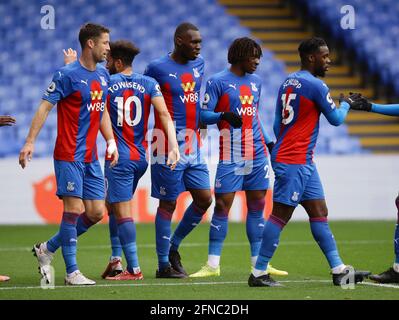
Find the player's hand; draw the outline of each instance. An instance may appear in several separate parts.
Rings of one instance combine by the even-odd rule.
[[[240,128],[242,125],[242,118],[238,115],[232,112],[223,112],[221,118],[221,120],[227,121],[233,128]]]
[[[354,93],[350,92],[350,96],[346,97],[341,93],[340,96],[340,100],[339,98],[340,103],[343,101],[347,102],[350,106],[350,108],[354,110],[367,111],[371,111],[371,103],[363,96],[359,93]]]
[[[2,115],[4,116],[0,116],[0,127],[3,126],[11,126],[15,124],[16,123],[16,119],[8,115]]]
[[[272,140],[272,142],[270,142],[267,144],[266,145],[269,151],[269,154],[271,154],[275,144]]]
[[[178,147],[177,147],[175,148],[174,148],[168,153],[167,166],[169,166],[171,170],[174,170],[177,164],[180,159],[180,153]]]
[[[63,49],[64,57],[64,61],[65,65],[66,65],[73,62],[77,60],[77,51],[72,49],[73,48],[68,48],[68,50]]]
[[[352,105],[351,104],[351,109],[356,110],[365,111],[370,112],[372,108],[372,104],[369,102],[367,98],[360,94],[350,92],[350,95],[356,95],[356,102]],[[357,96],[358,94],[359,96],[358,98]]]
[[[118,163],[119,155],[116,143],[114,139],[109,139],[107,142],[107,153],[108,157],[112,157],[113,155],[113,160],[111,161],[110,166],[111,168],[115,166]]]
[[[32,159],[33,154],[34,150],[34,144],[30,142],[26,142],[22,149],[21,149],[19,157],[19,163],[23,170],[26,166],[28,161],[30,162]]]

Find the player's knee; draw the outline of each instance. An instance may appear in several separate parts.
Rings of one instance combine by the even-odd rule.
[[[160,201],[159,207],[164,210],[170,213],[173,213],[175,211],[176,207],[176,201]]]
[[[250,213],[262,211],[264,210],[265,204],[266,203],[265,198],[261,198],[263,199],[258,199],[250,201],[247,201],[247,205],[248,213]]]
[[[100,209],[95,209],[88,212],[86,212],[87,217],[94,223],[96,223],[102,220],[104,215],[104,210]]]
[[[215,211],[222,212],[228,211],[229,209],[225,203],[222,199],[216,199],[215,204]]]
[[[205,211],[211,206],[212,202],[212,198],[210,197],[204,197],[198,201],[198,200],[194,202],[195,205],[201,209]]]

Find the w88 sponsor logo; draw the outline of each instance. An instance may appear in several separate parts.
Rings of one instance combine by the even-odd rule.
[[[255,116],[256,114],[257,109],[258,108],[249,106],[247,107],[236,108],[237,113],[241,116],[243,115],[250,116]]]
[[[187,94],[187,93],[183,96],[181,95],[179,96],[182,102],[182,103],[186,103],[190,102],[191,103],[195,103],[199,101],[199,92],[192,92]]]
[[[87,104],[87,108],[89,112],[94,112],[92,111],[99,112],[103,112],[105,108],[105,102],[97,102],[93,103]]]

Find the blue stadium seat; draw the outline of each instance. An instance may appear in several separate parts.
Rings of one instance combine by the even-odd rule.
[[[196,0],[188,6],[177,0],[154,0],[127,2],[112,0],[101,2],[93,0],[58,0],[54,7],[56,16],[54,31],[40,29],[40,20],[38,16],[41,6],[49,4],[44,0],[35,1],[15,0],[7,4],[0,2],[0,35],[3,41],[0,56],[0,113],[13,114],[17,119],[17,127],[0,129],[0,157],[18,154],[26,136],[31,120],[44,91],[50,82],[53,73],[63,65],[62,49],[70,47],[80,50],[77,36],[77,32],[82,24],[88,21],[92,21],[104,24],[111,29],[111,40],[122,39],[133,40],[140,48],[142,53],[135,58],[134,67],[135,72],[142,72],[150,61],[173,49],[173,34],[177,24],[184,21],[190,21],[200,28],[203,39],[202,54],[206,60],[205,79],[228,66],[227,59],[227,50],[231,42],[237,37],[250,36],[249,29],[242,27],[236,17],[228,15],[224,7],[215,0]],[[262,97],[262,105],[260,109],[261,120],[265,123],[268,133],[273,137],[272,127],[274,116],[274,109],[278,88],[286,76],[284,64],[274,58],[273,54],[265,48],[258,74],[263,78]],[[348,136],[346,128],[341,129],[333,128],[322,120],[317,153],[352,153],[362,152],[360,144]],[[370,27],[370,16],[376,9],[373,1],[352,0],[362,14],[357,20],[359,29],[349,35],[339,35],[346,43],[364,42]],[[56,110],[52,110],[36,143],[36,156],[51,156],[55,142],[57,121]],[[378,27],[384,29],[390,28],[389,33],[395,35],[395,51],[399,46],[399,28],[398,24],[399,6],[394,0],[381,0],[384,8],[390,8],[379,22]],[[322,11],[326,24],[335,25],[340,13],[330,9],[334,6],[346,4],[344,0],[324,0],[314,2],[308,7],[311,14],[317,17]],[[386,66],[393,53],[388,50],[376,60],[372,45],[361,45],[358,54],[378,67]],[[399,78],[399,67],[392,67],[383,74],[387,82],[395,78]],[[104,145],[99,134],[99,154],[104,154]],[[338,138],[346,141],[336,146],[333,141]],[[308,5],[309,1],[302,0],[303,5]],[[9,141],[14,141],[11,149]],[[396,87],[399,93],[399,80]],[[380,44],[376,39],[375,46]],[[340,31],[335,27],[334,32]]]

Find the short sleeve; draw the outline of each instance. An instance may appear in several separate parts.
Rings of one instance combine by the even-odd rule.
[[[202,104],[202,108],[203,110],[214,111],[218,103],[218,101],[221,95],[221,83],[218,81],[211,78],[207,81],[206,85],[206,89],[203,102]]]
[[[151,78],[150,83],[150,94],[151,98],[159,97],[163,97],[160,86],[156,80]]]
[[[313,98],[321,112],[324,114],[327,114],[331,112],[335,109],[336,109],[336,106],[334,102],[331,97],[329,89],[325,83],[321,81],[316,81],[318,82],[315,82],[312,89],[313,91]]]
[[[44,93],[42,97],[43,100],[47,100],[48,101],[54,105],[54,104],[68,96],[71,92],[71,82],[69,77],[65,75],[62,71],[57,71],[53,76],[52,81],[45,92]]]

